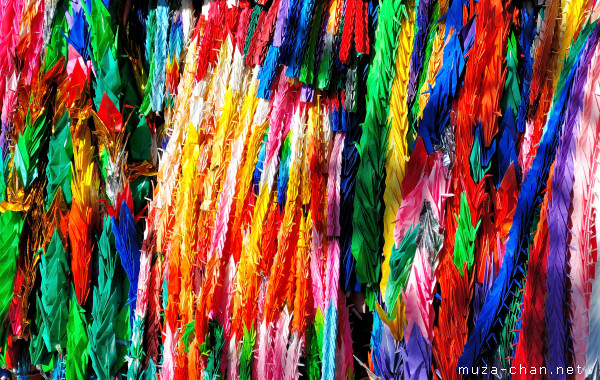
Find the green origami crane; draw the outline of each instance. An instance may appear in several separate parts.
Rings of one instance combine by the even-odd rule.
[[[0,202],[5,200],[8,180],[9,174],[9,163],[13,154],[7,153],[5,158],[4,153],[0,148]]]
[[[41,332],[48,352],[61,351],[66,347],[67,341],[67,325],[69,318],[69,288],[67,280],[70,273],[67,255],[57,230],[55,230],[49,245],[44,255],[41,256],[40,267],[41,279],[40,294],[38,297],[38,308],[40,309],[43,325]]]
[[[31,119],[31,112],[28,110],[26,118],[26,127],[23,134],[19,133],[18,141],[14,154],[14,165],[13,169],[18,173],[19,177],[23,183],[24,188],[28,188],[39,175],[38,170],[39,155],[46,140],[47,136],[46,131],[51,122],[51,118],[47,118],[47,110],[38,116],[34,122]]]
[[[89,353],[88,348],[89,342],[86,330],[85,311],[78,303],[74,290],[72,291],[70,311],[67,328],[69,333],[68,335],[66,360],[66,380],[88,380],[87,368],[89,359]]]
[[[16,265],[19,253],[18,247],[23,225],[23,221],[19,212],[6,211],[0,215],[0,278],[4,279],[0,283],[0,320],[3,320],[7,313],[13,296],[14,284],[14,280],[17,269]],[[4,336],[5,331],[2,323],[0,326],[0,336]]]
[[[98,245],[98,283],[93,292],[93,305],[91,314],[92,320],[88,332],[89,344],[89,352],[92,365],[98,379],[109,379],[116,374],[118,361],[115,324],[117,323],[118,310],[121,300],[119,277],[114,275],[117,267],[117,254],[111,241],[112,233],[110,218],[105,218],[102,235],[100,237]]]
[[[240,379],[251,379],[252,365],[253,351],[256,340],[256,333],[254,329],[247,330],[245,326],[243,328],[243,340],[241,352],[240,357]]]
[[[62,32],[67,31],[69,27],[66,19],[65,12],[57,11],[55,13],[54,25],[46,52],[45,63],[45,68],[51,68],[58,62],[61,57],[66,57],[68,54],[68,43]]]
[[[86,19],[89,23],[90,37],[90,42],[92,54],[92,59],[96,67],[101,62],[107,51],[110,47],[116,52],[116,46],[110,44],[116,44],[116,40],[111,23],[111,16],[109,11],[102,0],[92,0],[91,13],[86,6],[82,7],[84,11]]]
[[[507,76],[504,88],[504,95],[502,99],[501,106],[503,113],[507,111],[509,106],[511,109],[514,117],[516,120],[521,100],[521,93],[519,83],[519,75],[517,66],[518,64],[518,42],[513,31],[508,40],[506,63],[507,65]]]
[[[457,217],[458,223],[458,227],[456,231],[454,251],[454,263],[462,276],[464,276],[463,269],[464,262],[467,262],[469,271],[471,269],[474,261],[474,244],[478,228],[479,228],[480,222],[478,222],[476,226],[472,226],[470,210],[465,192],[461,192],[460,217]]]
[[[73,150],[71,133],[70,128],[70,120],[68,111],[65,112],[57,124],[54,133],[50,138],[48,154],[48,164],[46,168],[46,174],[48,181],[47,185],[46,208],[50,206],[59,188],[61,189],[67,203],[71,204],[72,197],[71,186],[72,178],[71,161],[73,158]]]
[[[404,236],[398,248],[392,246],[392,253],[390,257],[390,273],[385,294],[385,301],[388,311],[395,311],[395,305],[401,291],[406,285],[412,266],[416,252],[417,246],[416,240],[419,232],[419,225],[408,230]]]
[[[214,320],[209,321],[210,333],[210,342],[211,350],[207,359],[205,373],[205,380],[215,380],[219,379],[220,374],[221,360],[223,349],[225,342],[223,335],[223,327]]]

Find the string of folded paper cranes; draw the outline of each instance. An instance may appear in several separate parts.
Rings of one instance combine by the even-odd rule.
[[[395,379],[460,378],[458,368],[526,366],[533,373],[512,375],[520,380],[532,376],[536,368],[586,367],[574,377],[600,379],[600,282],[596,282],[596,210],[600,207],[598,157],[600,142],[600,5],[594,0],[499,1],[495,0],[151,0],[0,0],[0,277],[0,364],[23,379],[36,373],[58,379],[221,379],[343,379],[350,378]],[[360,342],[370,335],[368,348]]]

